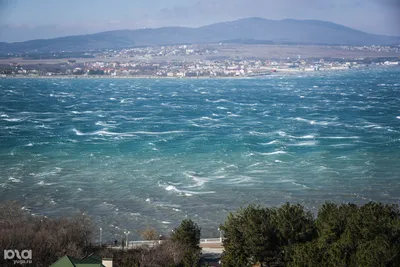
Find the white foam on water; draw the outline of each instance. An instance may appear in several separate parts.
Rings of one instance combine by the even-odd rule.
[[[216,103],[227,102],[232,102],[226,99],[219,99],[214,101],[207,99],[206,98],[206,102]]]
[[[127,137],[131,137],[136,136],[135,133],[122,133],[110,132],[105,129],[93,132],[85,133],[84,133],[80,131],[75,128],[73,128],[73,130],[77,136],[92,136],[96,135],[101,136],[114,136]]]
[[[300,142],[293,144],[289,144],[289,146],[314,146],[318,145],[318,141],[303,141],[305,142]]]
[[[138,132],[133,132],[133,134],[137,134],[150,135],[166,135],[171,134],[184,133],[187,131],[172,131],[158,132],[154,132],[140,131],[136,131]]]
[[[278,131],[278,133],[277,131],[278,135],[283,137],[287,136],[287,133],[283,131]]]
[[[17,118],[9,118],[5,117],[7,118],[2,119],[9,122],[20,122],[24,120],[25,119]]]
[[[344,136],[333,136],[329,137],[320,137],[320,139],[339,139],[337,140],[346,139],[358,139],[361,137],[357,136],[346,136],[348,137]]]
[[[274,140],[272,141],[271,141],[267,143],[260,143],[260,145],[265,145],[263,146],[268,145],[278,144],[281,143],[277,140]]]
[[[197,191],[181,190],[176,187],[172,185],[168,185],[165,189],[167,191],[171,192],[175,192],[181,195],[191,196],[196,195],[209,194],[213,194],[216,192],[214,191]]]
[[[303,184],[297,183],[293,181],[291,183],[294,185],[308,189],[309,189],[311,188]]]
[[[59,174],[60,172],[61,174],[62,168],[58,167],[54,168],[53,170],[41,172],[34,175],[36,177],[45,177]]]
[[[270,155],[276,155],[287,154],[287,153],[286,151],[278,150],[280,151],[276,151],[267,153],[259,153],[257,154],[269,156]]]
[[[8,180],[13,183],[21,183],[21,180],[13,177],[9,177]]]
[[[298,136],[290,136],[292,135],[288,136],[291,138],[298,139],[315,139],[315,135],[307,135],[296,137]]]
[[[43,181],[41,181],[37,183],[37,185],[46,186],[50,186],[55,184],[53,183],[46,183]]]
[[[395,117],[398,119],[400,119],[400,116]]]
[[[249,133],[250,135],[259,136],[269,136],[272,134],[268,133],[254,131],[250,131]]]

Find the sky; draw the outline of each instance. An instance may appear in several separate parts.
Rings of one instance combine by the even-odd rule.
[[[84,34],[121,29],[151,28],[167,26],[179,26],[196,27],[218,22],[226,21],[249,17],[261,17],[269,19],[313,19],[324,20],[340,24],[370,33],[400,36],[400,0],[67,0],[0,0],[0,42],[12,42]]]

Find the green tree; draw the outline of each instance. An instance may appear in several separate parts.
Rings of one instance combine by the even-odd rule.
[[[389,267],[400,266],[400,213],[398,207],[393,205],[385,205],[372,202],[360,207],[353,204],[345,204],[338,206],[331,203],[327,203],[322,206],[318,214],[316,224],[318,235],[316,239],[304,245],[300,245],[296,246],[293,252],[291,266],[336,266],[350,267],[363,266],[385,266]]]
[[[250,266],[259,263],[261,264],[268,263],[274,260],[274,256],[279,252],[279,239],[276,227],[272,223],[275,210],[252,205],[248,207],[240,209],[238,212],[229,214],[227,220],[221,228],[224,234],[224,239],[223,243],[224,249],[224,254],[222,258],[223,264],[227,266],[236,266],[241,267]]]
[[[188,267],[197,266],[200,259],[201,250],[200,246],[200,242],[201,230],[196,223],[189,219],[184,219],[181,223],[179,227],[175,228],[171,236],[171,241],[177,244],[182,245],[185,249],[183,258],[182,262],[183,266]]]

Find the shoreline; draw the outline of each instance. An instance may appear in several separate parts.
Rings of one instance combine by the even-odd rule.
[[[149,75],[127,76],[96,75],[34,75],[30,76],[24,75],[0,75],[0,79],[168,79],[174,80],[185,79],[193,80],[208,79],[257,79],[269,77],[274,77],[289,76],[301,74],[320,74],[338,72],[359,71],[373,69],[392,69],[398,66],[370,66],[368,67],[357,68],[339,69],[326,69],[314,71],[302,70],[278,70],[275,72],[271,72],[265,75],[253,76],[210,76],[188,77],[179,77],[161,76]]]

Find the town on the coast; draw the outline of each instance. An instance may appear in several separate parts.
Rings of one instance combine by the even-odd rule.
[[[50,53],[10,54],[4,55],[0,62],[0,77],[53,77],[57,76],[76,77],[113,77],[117,78],[130,77],[151,77],[188,78],[211,77],[257,77],[269,75],[275,73],[289,73],[327,71],[342,70],[381,66],[399,66],[400,56],[400,46],[348,46],[322,47],[303,47],[298,50],[292,48],[286,54],[276,55],[272,50],[269,54],[262,51],[268,51],[270,46],[258,46],[253,49],[259,52],[248,53],[244,50],[252,50],[253,46],[244,46],[237,48],[232,45],[218,44],[214,45],[183,45],[140,47],[116,50],[115,49],[96,51],[70,52],[66,51]],[[307,52],[321,50],[320,53]],[[303,51],[305,55],[300,54]]]

